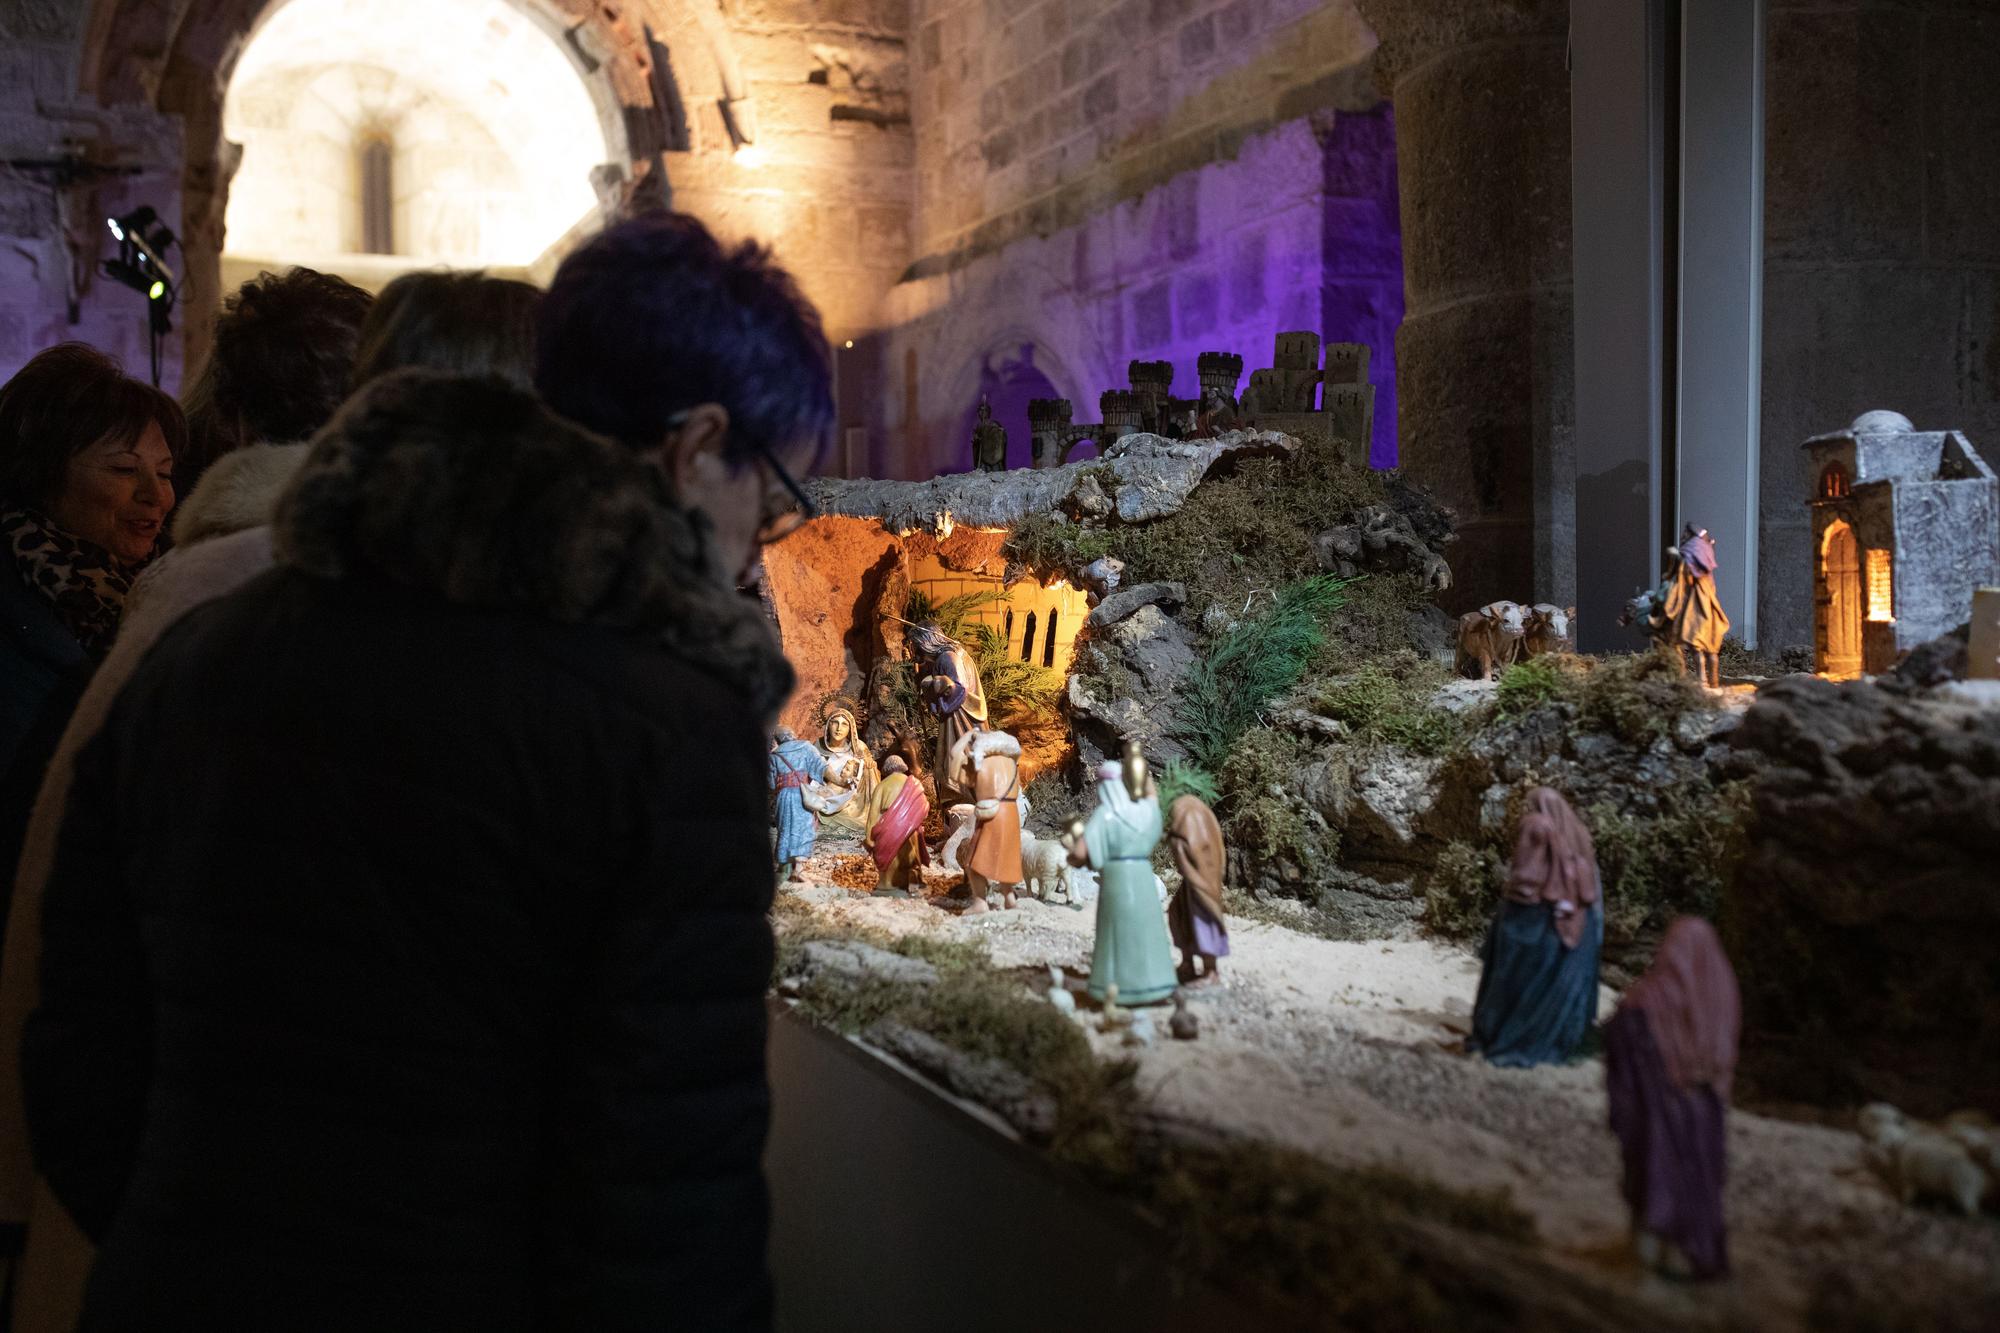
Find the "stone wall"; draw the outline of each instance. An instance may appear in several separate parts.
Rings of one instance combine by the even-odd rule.
[[[991,396],[1020,462],[1026,460],[1025,389],[1071,398],[1076,421],[1097,421],[1099,393],[1126,386],[1126,363],[1135,358],[1171,360],[1177,394],[1194,395],[1196,357],[1204,350],[1240,351],[1247,370],[1269,364],[1275,333],[1296,327],[1373,345],[1378,393],[1376,458],[1395,458],[1393,333],[1402,313],[1394,125],[1369,74],[1375,39],[1349,0],[1052,0],[1015,6],[975,0],[918,0],[912,18],[916,261],[889,301],[889,333],[872,352],[883,389],[866,470],[906,478],[968,467],[971,418],[981,396]]]
[[[1926,430],[1961,428],[1987,456],[2000,449],[2000,232],[1994,225],[2000,191],[2000,13],[1983,0],[1861,0],[1834,6],[1810,0],[1771,0],[1768,20],[1766,222],[1759,625],[1768,648],[1811,643],[1813,628],[1811,529],[1807,505],[1815,479],[1800,443],[1875,407],[1892,407]]]
[[[725,237],[767,241],[796,272],[838,341],[879,326],[883,296],[910,261],[911,151],[903,38],[909,15],[905,0],[665,0],[610,7],[583,0],[495,0],[526,12],[562,50],[590,94],[618,156],[603,184],[606,208],[666,182],[676,206],[700,216]],[[102,217],[146,201],[169,220],[187,248],[180,326],[167,349],[167,386],[205,353],[207,315],[222,298],[223,222],[236,155],[222,137],[222,102],[234,64],[270,0],[0,0],[0,152],[10,159],[56,160],[70,153],[117,170],[94,191],[70,190],[64,204],[77,219],[77,267],[86,273],[111,252]],[[57,201],[32,173],[0,172],[0,380],[41,347],[74,336],[108,349],[144,373],[143,300],[95,281],[69,318],[67,249],[58,241]],[[534,270],[550,270],[561,246]]]

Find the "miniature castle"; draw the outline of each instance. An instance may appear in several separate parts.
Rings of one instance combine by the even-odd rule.
[[[1960,431],[1919,432],[1906,417],[1886,410],[1861,415],[1849,428],[1816,437],[1803,444],[1814,464],[1815,490],[1810,501],[1815,569],[1815,641],[1817,670],[1837,677],[1885,671],[1907,650],[1965,625],[1976,589],[2000,580],[2000,481]]]
[[[1180,438],[1193,431],[1210,392],[1219,394],[1236,412],[1239,427],[1294,433],[1322,434],[1345,443],[1355,466],[1366,466],[1373,425],[1376,388],[1369,382],[1370,348],[1358,343],[1325,344],[1323,367],[1319,334],[1293,331],[1277,334],[1272,367],[1254,371],[1240,401],[1236,395],[1244,364],[1241,354],[1204,351],[1197,360],[1199,391],[1193,399],[1172,396],[1173,366],[1169,361],[1132,361],[1128,368],[1129,389],[1108,390],[1100,397],[1100,423],[1075,423],[1069,399],[1033,399],[1028,408],[1035,468],[1062,466],[1078,443],[1093,442],[1100,450],[1121,437],[1144,432]]]

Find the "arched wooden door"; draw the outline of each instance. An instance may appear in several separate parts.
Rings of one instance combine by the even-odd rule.
[[[1858,676],[1862,665],[1862,630],[1863,605],[1859,549],[1854,531],[1845,521],[1837,521],[1828,527],[1822,543],[1819,606],[1822,621],[1825,656],[1821,669],[1834,676]]]

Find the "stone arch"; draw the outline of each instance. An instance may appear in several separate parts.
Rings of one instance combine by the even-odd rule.
[[[236,158],[222,136],[222,104],[238,57],[258,27],[284,0],[90,0],[78,65],[78,91],[106,106],[139,104],[178,121],[181,161],[178,231],[186,258],[180,307],[190,314],[219,305],[224,212]],[[670,125],[668,101],[712,97],[724,105],[732,124],[754,136],[756,123],[721,0],[657,0],[614,8],[587,0],[505,0],[531,17],[567,54],[597,107],[621,182],[606,180],[607,193],[618,186],[616,203],[646,190],[666,202],[665,152],[699,145],[699,125]],[[209,332],[206,318],[182,318],[183,366],[198,365],[205,355]],[[671,51],[701,54],[663,69]]]
[[[953,375],[945,419],[951,423],[952,438],[944,442],[938,460],[947,472],[971,467],[970,442],[982,394],[994,397],[995,416],[1008,431],[1008,466],[1029,467],[1032,459],[1026,404],[1031,397],[1070,397],[1076,420],[1094,420],[1097,395],[1089,394],[1087,403],[1076,398],[1079,380],[1049,341],[1026,329],[1012,325],[985,339],[974,353],[962,356]]]
[[[1860,549],[1857,534],[1847,520],[1836,518],[1824,529],[1816,564],[1820,670],[1836,677],[1858,676],[1863,663],[1863,591]]]

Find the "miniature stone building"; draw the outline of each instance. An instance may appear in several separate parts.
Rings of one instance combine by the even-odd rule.
[[[1376,388],[1368,380],[1372,352],[1364,343],[1326,344],[1324,369],[1320,367],[1321,347],[1319,334],[1295,331],[1277,334],[1273,368],[1253,372],[1240,404],[1246,423],[1290,434],[1323,434],[1346,443],[1350,450],[1349,462],[1366,467],[1372,437]]]
[[[1816,666],[1834,677],[1878,673],[1892,666],[1902,653],[1965,624],[1976,588],[2000,579],[2000,481],[1960,431],[1918,432],[1908,419],[1894,412],[1873,410],[1847,428],[1805,442],[1817,478],[1811,500],[1814,569]]]

